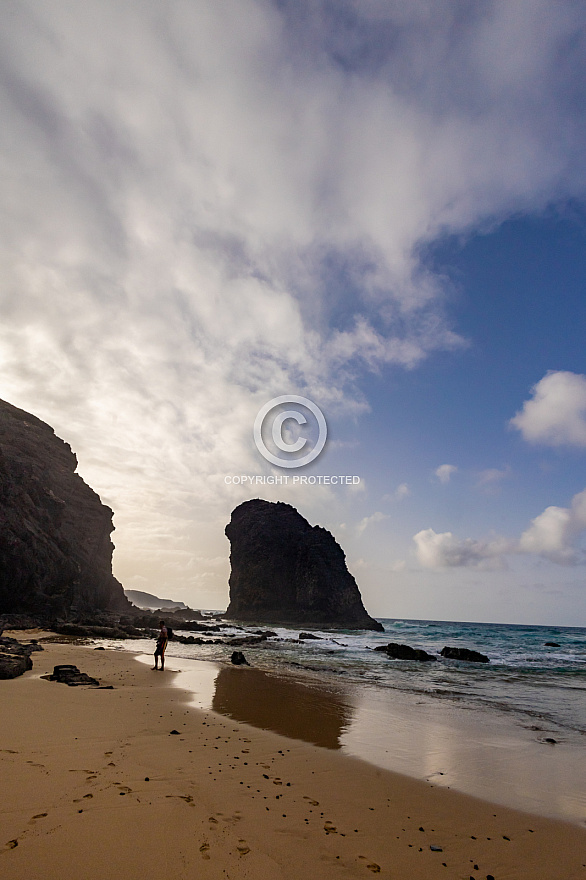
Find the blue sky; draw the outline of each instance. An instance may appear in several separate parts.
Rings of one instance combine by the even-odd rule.
[[[0,7],[0,156],[5,184],[0,197],[0,397],[45,419],[78,453],[80,473],[115,511],[114,570],[125,586],[180,599],[196,607],[226,607],[229,547],[222,531],[234,506],[252,495],[291,502],[312,522],[327,526],[342,544],[369,611],[375,615],[586,625],[586,472],[585,254],[586,134],[585,9],[573,0],[486,1],[304,0],[93,0],[44,4],[24,1]],[[279,474],[257,451],[251,434],[256,414],[270,399],[284,394],[306,396],[323,410],[330,436],[324,452],[303,470],[306,475],[357,474],[360,486],[262,486],[262,492],[225,482],[231,474]]]

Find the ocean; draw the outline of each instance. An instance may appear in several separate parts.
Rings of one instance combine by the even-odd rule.
[[[259,644],[239,646],[251,668],[230,665],[231,646],[224,644],[186,645],[171,640],[167,650],[167,668],[180,672],[173,683],[192,693],[192,705],[319,746],[338,749],[376,765],[513,807],[582,823],[586,816],[586,628],[416,620],[380,619],[386,632],[352,631],[270,627],[276,635]],[[398,661],[372,649],[394,641],[438,655],[444,646],[467,647],[489,656],[490,664],[470,663],[439,658],[437,662]],[[225,629],[215,635],[191,634],[203,638],[243,637],[269,628],[265,623]],[[143,661],[151,663],[154,641],[135,640],[110,645],[144,654]],[[298,639],[301,631],[312,632],[316,639]]]
[[[258,645],[245,645],[241,648],[252,666],[274,673],[286,673],[308,681],[357,683],[363,686],[396,690],[456,701],[479,708],[500,710],[586,734],[586,628],[388,619],[379,618],[386,632],[305,630],[320,638],[313,640],[299,640],[300,628],[271,627],[276,636]],[[435,663],[391,660],[372,649],[389,642],[403,643],[438,655],[443,646],[471,647],[489,657],[490,664],[469,663],[442,659]],[[186,645],[170,641],[167,656],[222,661],[230,658],[226,644]],[[223,631],[220,635],[242,636],[267,627],[266,623]],[[128,642],[128,647],[135,650],[144,646],[142,642]],[[546,646],[547,641],[557,643],[558,647]],[[180,635],[202,635],[181,631]]]

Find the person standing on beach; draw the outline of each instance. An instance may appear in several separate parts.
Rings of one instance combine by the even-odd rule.
[[[156,647],[154,654],[154,670],[158,670],[158,661],[160,656],[161,664],[161,672],[164,668],[165,651],[168,640],[168,632],[164,621],[160,620],[160,631],[157,638]]]

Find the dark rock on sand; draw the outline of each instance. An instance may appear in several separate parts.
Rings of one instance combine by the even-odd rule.
[[[440,652],[441,656],[450,659],[461,660],[469,662],[477,662],[486,663],[490,662],[489,658],[485,655],[474,650],[458,647],[452,647],[446,646]]]
[[[55,666],[52,675],[42,676],[45,680],[55,681],[72,686],[86,685],[99,686],[100,682],[85,673],[80,672],[77,666],[69,664],[61,664]]]
[[[287,624],[317,624],[331,628],[384,630],[381,624],[369,616],[364,607],[356,581],[346,567],[345,554],[330,532],[319,526],[312,526],[291,505],[255,499],[243,503],[234,510],[225,531],[231,543],[230,604],[226,613],[227,618],[246,621],[262,621]]]
[[[231,656],[231,663],[235,665],[250,665],[246,659],[243,653],[239,651],[234,651]]]
[[[437,661],[436,657],[421,649],[415,649],[407,645],[395,643],[390,643],[385,646],[378,646],[373,650],[384,653],[389,657],[393,659],[406,660],[414,660],[422,662]]]
[[[3,515],[0,521],[0,613],[29,614],[48,621],[77,612],[100,609],[125,610],[131,607],[120,584],[112,574],[112,510],[101,503],[99,496],[76,474],[77,460],[69,445],[57,437],[51,427],[39,419],[5,402],[0,400],[0,506]]]
[[[15,639],[7,637],[0,637],[0,679],[6,680],[18,677],[33,667],[32,660],[30,656],[33,651],[42,651],[43,647],[34,642],[27,644],[20,643]]]
[[[32,668],[33,664],[30,656],[26,655],[9,654],[2,652],[0,655],[0,680],[16,678]]]

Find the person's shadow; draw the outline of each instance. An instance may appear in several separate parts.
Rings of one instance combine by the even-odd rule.
[[[340,749],[340,737],[352,719],[352,708],[336,694],[328,690],[309,686],[296,681],[267,674],[259,669],[240,667],[226,667],[221,669],[216,679],[212,710],[242,722],[292,738],[298,739],[331,749]]]

